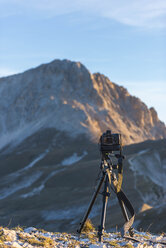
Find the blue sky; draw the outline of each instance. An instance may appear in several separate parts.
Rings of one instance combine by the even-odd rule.
[[[42,63],[46,63],[58,58],[62,59],[66,58],[72,60],[81,62],[92,72],[99,72],[104,74],[110,78],[110,80],[126,87],[130,93],[142,99],[149,107],[154,106],[158,113],[160,119],[166,123],[166,44],[166,0],[101,0],[60,0],[31,0],[27,1],[23,0],[0,0],[0,76],[5,76],[20,72],[36,66]]]

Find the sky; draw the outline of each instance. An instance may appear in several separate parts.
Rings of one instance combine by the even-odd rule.
[[[138,97],[149,107],[153,106],[157,110],[159,118],[166,123],[166,15],[166,0],[72,0],[0,0],[0,77],[10,75],[21,72],[44,63],[48,63],[55,59],[68,59],[74,61],[79,61],[85,65],[91,73],[99,72],[107,76],[111,81],[123,86],[128,89],[129,93]]]

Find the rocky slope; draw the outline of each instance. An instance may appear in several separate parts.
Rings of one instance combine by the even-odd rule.
[[[29,248],[38,247],[44,247],[51,248],[55,247],[60,248],[67,248],[71,247],[80,248],[107,248],[116,247],[121,248],[119,247],[132,248],[136,247],[139,248],[153,248],[151,247],[160,248],[164,248],[166,244],[166,237],[164,234],[160,235],[153,235],[149,233],[137,232],[135,234],[135,240],[129,240],[120,236],[120,233],[104,233],[103,243],[99,243],[97,238],[97,234],[95,231],[91,232],[84,233],[79,236],[77,234],[73,234],[49,232],[42,230],[38,230],[32,227],[22,229],[22,228],[18,227],[14,229],[1,228],[0,233],[0,247],[5,248],[18,248],[25,247]]]
[[[60,131],[64,131],[73,136],[80,134],[85,134],[91,137],[92,140],[97,141],[101,133],[107,129],[112,129],[113,132],[122,132],[124,143],[126,144],[138,142],[149,139],[158,139],[166,137],[166,131],[165,124],[160,121],[154,108],[148,109],[146,105],[137,98],[130,95],[126,89],[111,82],[108,78],[103,75],[98,73],[92,75],[80,62],[73,62],[66,60],[56,60],[48,64],[45,64],[20,74],[3,78],[0,79],[0,149],[13,142],[18,143],[30,135],[43,128],[55,128]]]

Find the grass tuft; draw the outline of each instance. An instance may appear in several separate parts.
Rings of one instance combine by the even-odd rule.
[[[2,243],[6,241],[11,241],[11,237],[9,235],[5,235],[5,233],[3,229],[1,229],[0,232],[0,242]]]
[[[39,246],[44,246],[44,242],[42,242],[34,237],[27,237],[29,236],[21,233],[18,233],[18,236],[21,242],[25,243],[26,242],[32,245]]]
[[[85,223],[83,228],[82,231],[82,232],[86,233],[91,232],[95,232],[95,229],[90,219],[88,219]]]
[[[39,237],[37,238],[41,241],[39,242],[42,242],[43,246],[46,247],[54,247],[54,242],[51,238],[47,237]]]
[[[115,247],[120,248],[121,246],[116,242],[118,241],[108,241],[109,244],[113,247]]]
[[[129,243],[124,246],[126,248],[133,248],[135,247],[131,244]]]
[[[20,227],[19,225],[11,229],[13,230],[23,232],[24,231],[23,227]]]

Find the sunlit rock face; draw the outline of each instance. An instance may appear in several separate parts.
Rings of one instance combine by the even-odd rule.
[[[55,128],[60,131],[66,131],[70,136],[75,137],[80,134],[85,134],[89,136],[91,140],[97,142],[99,137],[106,129],[110,129],[114,132],[121,132],[123,136],[123,143],[128,144],[142,141],[148,139],[158,139],[166,137],[166,129],[164,124],[158,118],[156,111],[152,108],[148,109],[146,105],[139,99],[130,95],[126,89],[111,82],[108,78],[103,75],[98,73],[92,75],[80,62],[72,62],[68,60],[55,60],[48,64],[44,64],[36,68],[17,75],[6,77],[0,79],[0,131],[1,141],[0,146],[1,148],[14,140],[20,141],[39,130],[45,128]]]

